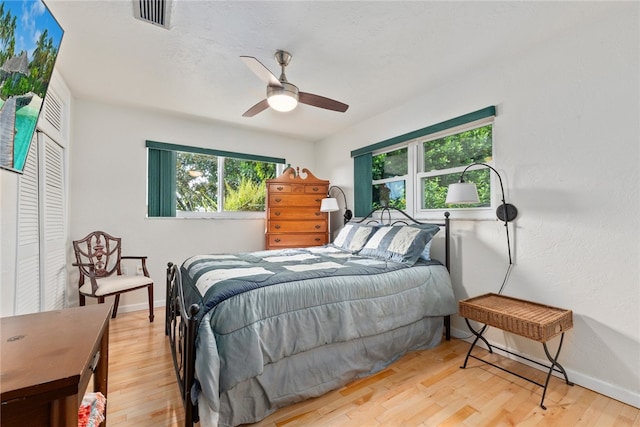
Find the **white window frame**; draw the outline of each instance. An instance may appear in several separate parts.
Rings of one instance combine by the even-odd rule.
[[[176,210],[176,214],[175,218],[200,219],[265,219],[265,211],[256,212],[252,211],[224,211],[224,162],[226,158],[235,159],[232,157],[216,155],[217,165],[217,179],[218,183],[217,190],[218,209],[217,212],[183,211]],[[287,166],[286,164],[276,163],[276,177],[281,175]],[[171,217],[159,217],[165,219]]]
[[[469,220],[495,220],[495,210],[500,200],[496,193],[495,189],[500,187],[496,177],[490,171],[491,199],[491,206],[487,207],[454,208],[432,209],[421,209],[422,203],[422,198],[421,184],[422,178],[462,172],[468,165],[446,169],[442,169],[434,171],[423,171],[424,143],[491,124],[494,127],[494,116],[485,118],[423,137],[419,137],[396,145],[372,152],[372,156],[383,154],[407,147],[407,175],[379,180],[372,180],[372,185],[396,181],[404,179],[406,184],[406,212],[416,219],[421,220],[435,221],[442,220],[445,212],[451,212],[451,218]],[[495,137],[492,135],[492,159],[483,163],[494,167],[495,153]],[[482,166],[472,166],[468,170],[487,169]],[[392,218],[400,218],[400,214],[396,216],[392,214]]]
[[[413,189],[414,182],[413,178],[415,169],[414,170],[415,161],[413,151],[410,146],[408,147],[407,154],[407,174],[400,176],[394,176],[394,177],[376,180],[372,180],[372,186],[382,184],[404,180],[405,181],[406,205],[405,211],[409,213],[413,211]],[[407,147],[407,143],[404,143],[371,153],[373,157]]]

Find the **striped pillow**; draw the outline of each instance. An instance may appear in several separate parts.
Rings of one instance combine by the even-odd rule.
[[[355,224],[345,224],[334,241],[333,245],[349,251],[356,252],[362,249],[372,234],[377,228],[377,227]]]
[[[362,255],[385,259],[393,262],[404,263],[412,266],[418,259],[431,239],[439,230],[439,226],[428,224],[416,224],[418,225],[396,226],[388,226],[379,228],[368,241],[358,254]]]

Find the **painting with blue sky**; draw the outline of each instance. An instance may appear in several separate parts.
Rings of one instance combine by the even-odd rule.
[[[24,169],[25,163],[53,70],[63,35],[63,30],[45,5],[41,0],[30,0],[14,1],[0,0],[0,168],[20,172]]]

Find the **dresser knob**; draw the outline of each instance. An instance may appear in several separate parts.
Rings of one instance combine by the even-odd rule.
[[[280,238],[276,238],[275,241],[277,243],[278,243],[282,240]]]
[[[282,186],[278,186],[277,189],[278,191],[282,191],[283,189],[283,187]]]
[[[281,214],[281,212],[277,211],[275,212],[275,216],[280,216]]]
[[[319,190],[318,187],[313,187],[312,191],[313,190],[315,192],[317,192]]]
[[[318,203],[321,203],[321,199],[316,199],[314,200]]]
[[[319,225],[315,225],[315,229],[319,229],[322,227]]]
[[[276,226],[275,224],[275,229],[278,229],[278,231],[281,227],[278,223]]]
[[[280,198],[276,198],[275,201],[279,203],[280,202],[283,200]]]
[[[319,216],[323,213],[319,212],[315,212],[316,217],[317,216]]]
[[[316,237],[315,240],[316,241],[318,242],[321,241],[321,238]]]

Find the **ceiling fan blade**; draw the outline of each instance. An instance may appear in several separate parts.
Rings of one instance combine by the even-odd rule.
[[[259,102],[253,106],[243,114],[243,117],[252,117],[268,108],[269,106],[267,99],[263,99],[263,100]]]
[[[252,71],[262,80],[266,83],[271,86],[276,86],[281,87],[282,85],[277,77],[267,68],[259,61],[255,58],[250,56],[240,56],[241,60],[246,64],[248,68]]]
[[[348,109],[348,105],[335,100],[324,97],[321,96],[303,92],[299,92],[299,102],[316,107],[340,112],[344,112]]]

